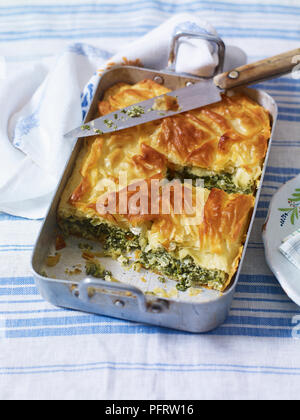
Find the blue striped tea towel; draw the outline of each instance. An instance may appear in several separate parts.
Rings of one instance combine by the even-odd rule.
[[[16,71],[12,68],[6,69],[7,76],[0,86],[0,103],[7,103],[6,112],[0,115],[0,211],[27,218],[40,218],[44,217],[54,191],[73,147],[75,139],[66,141],[64,134],[82,123],[93,98],[99,79],[98,70],[107,68],[115,64],[141,64],[146,67],[159,70],[166,68],[168,60],[169,45],[173,34],[179,30],[205,32],[216,34],[213,27],[198,17],[185,13],[174,16],[146,35],[125,47],[108,61],[103,60],[103,51],[90,45],[79,43],[71,45],[57,57],[39,62],[33,66]],[[195,40],[193,44],[184,44],[179,63],[181,71],[190,72],[206,76],[211,75],[211,70],[217,63],[217,55],[207,42],[202,40]],[[195,57],[192,61],[187,58],[191,56]],[[194,54],[197,42],[197,54]],[[29,98],[27,104],[24,98]],[[10,97],[9,103],[5,100]]]
[[[241,275],[228,320],[218,329],[205,335],[193,335],[101,316],[87,314],[55,308],[40,297],[30,271],[31,251],[41,223],[0,214],[0,399],[35,399],[128,399],[201,399],[205,400],[258,399],[300,399],[300,308],[287,297],[265,263],[261,229],[267,215],[270,199],[280,186],[296,176],[300,171],[300,80],[287,76],[276,80],[266,81],[258,86],[273,96],[279,106],[279,117],[255,223]],[[18,0],[2,0],[0,8],[0,55],[6,56],[7,69],[12,81],[10,85],[1,78],[0,87],[2,105],[0,119],[0,202],[3,178],[6,174],[1,162],[11,157],[13,146],[3,141],[7,139],[7,113],[11,111],[11,101],[16,112],[21,106],[20,97],[27,86],[26,101],[30,101],[32,90],[42,83],[45,75],[42,68],[33,66],[36,59],[60,53],[71,41],[72,58],[82,62],[83,70],[92,73],[119,50],[131,61],[139,44],[145,57],[138,56],[146,67],[159,68],[157,47],[168,49],[169,43],[167,36],[156,33],[156,39],[150,42],[146,51],[143,36],[176,13],[188,12],[194,17],[211,22],[226,42],[228,55],[230,45],[246,50],[248,63],[299,47],[300,31],[300,0],[262,0],[258,1],[226,0],[111,0],[72,1]],[[16,150],[14,172],[11,166],[12,186],[24,153]],[[89,100],[89,91],[85,91],[83,98],[78,97],[78,119],[82,118],[79,102]],[[43,214],[44,201],[34,199],[39,214]],[[32,204],[28,198],[28,207],[20,209],[32,215]],[[80,93],[90,76],[80,80]],[[36,85],[27,84],[33,71]],[[31,182],[35,180],[37,168],[33,167]],[[14,198],[18,193],[14,190],[11,195],[15,210]],[[24,76],[17,77],[17,71]]]

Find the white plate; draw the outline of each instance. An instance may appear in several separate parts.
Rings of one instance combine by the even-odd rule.
[[[279,247],[284,239],[296,230],[300,228],[300,201],[290,201],[291,198],[297,200],[293,194],[300,194],[300,175],[281,187],[274,196],[271,202],[268,217],[263,229],[263,238],[265,247],[266,259],[269,266],[284,290],[287,294],[296,304],[300,306],[300,271],[279,252]]]

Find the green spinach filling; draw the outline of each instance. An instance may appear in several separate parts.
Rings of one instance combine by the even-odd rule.
[[[100,240],[103,244],[104,249],[107,251],[113,251],[120,254],[129,252],[140,248],[139,237],[128,231],[123,230],[117,227],[101,222],[96,219],[79,219],[72,217],[67,218],[60,221],[60,225],[65,235],[73,234],[88,239]]]
[[[139,258],[139,263],[146,268],[167,276],[178,281],[176,286],[178,290],[183,291],[192,286],[206,286],[211,287],[217,290],[222,290],[228,277],[225,272],[218,270],[210,270],[202,268],[196,264],[191,257],[187,257],[183,260],[179,260],[163,249],[153,251],[143,252]]]
[[[175,178],[180,180],[182,182],[187,179],[191,179],[193,181],[193,185],[196,186],[197,180],[203,180],[205,188],[210,189],[210,190],[214,188],[220,189],[228,193],[232,193],[251,194],[254,192],[254,183],[246,188],[244,190],[236,185],[233,180],[233,175],[225,172],[217,174],[204,176],[200,176],[196,175],[191,172],[190,168],[186,167],[181,171],[173,171],[169,169],[167,175],[168,180],[171,181]]]
[[[161,274],[173,279],[178,282],[176,286],[179,291],[184,291],[193,285],[196,286],[207,286],[217,290],[223,290],[225,284],[227,279],[227,274],[220,270],[211,270],[202,268],[196,264],[191,257],[186,257],[183,261],[177,258],[163,249],[145,251],[146,241],[142,244],[142,239],[128,231],[100,222],[96,219],[77,219],[72,216],[68,218],[60,221],[60,225],[65,235],[71,234],[89,239],[94,239],[102,241],[105,250],[114,254],[123,255],[135,250],[142,250],[141,254],[137,262],[145,268]],[[86,266],[86,274],[98,278],[104,278],[107,276],[112,276],[110,272],[105,270],[102,266],[93,262],[88,262]]]
[[[87,262],[86,265],[85,270],[86,268],[86,274],[96,278],[98,278],[106,280],[107,278],[111,279],[112,278],[112,274],[110,271],[106,270],[104,266],[102,264],[93,262]]]

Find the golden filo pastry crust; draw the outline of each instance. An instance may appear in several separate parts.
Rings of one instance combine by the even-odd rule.
[[[154,81],[146,79],[141,81],[134,85],[130,85],[125,83],[119,83],[114,85],[106,91],[104,95],[103,100],[99,102],[99,111],[100,115],[105,115],[122,108],[135,104],[154,97],[162,95],[166,93],[170,92],[170,90],[163,86],[154,82]]]
[[[163,119],[160,124],[150,124],[151,129],[147,132],[144,141],[159,152],[167,156],[169,161],[180,167],[188,167],[194,175],[211,175],[215,173],[226,173],[231,174],[234,182],[241,190],[258,183],[262,172],[262,165],[266,154],[271,133],[270,115],[266,110],[248,97],[242,94],[231,96],[223,95],[221,102],[207,106],[172,117]],[[149,98],[166,93],[167,89],[150,80],[145,80],[133,86],[122,84],[113,87],[99,104],[99,110],[102,115]],[[156,130],[152,131],[156,125]]]
[[[201,211],[198,216],[200,218],[198,223],[195,219],[196,225],[188,214],[175,215],[172,211],[169,215],[162,215],[154,220],[150,230],[148,232],[148,240],[152,249],[162,246],[169,251],[173,251],[176,245],[176,253],[178,258],[182,260],[187,256],[192,256],[195,262],[202,267],[209,269],[215,269],[223,271],[229,275],[228,280],[230,281],[236,270],[243,247],[245,236],[254,205],[255,201],[254,197],[250,195],[228,194],[221,190],[217,189],[210,190],[203,190],[203,215]]]
[[[145,256],[160,254],[162,249],[178,262],[190,257],[194,264],[204,270],[214,270],[224,274],[221,286],[211,281],[201,285],[224,290],[236,272],[243,249],[243,245],[255,201],[254,194],[230,194],[218,188],[182,187],[183,191],[182,199],[192,191],[193,200],[199,191],[203,201],[197,204],[200,217],[190,224],[191,216],[183,212],[178,215],[174,209],[176,205],[171,193],[170,211],[167,215],[162,209],[165,199],[161,187],[156,198],[159,210],[154,214],[127,207],[125,212],[120,213],[118,206],[120,196],[125,190],[129,203],[134,194],[134,187],[142,180],[147,181],[149,204],[152,198],[150,184],[151,180],[161,181],[167,177],[170,169],[177,172],[189,167],[191,175],[211,177],[218,173],[231,174],[233,181],[242,186],[259,181],[270,135],[271,126],[268,112],[245,95],[238,94],[230,97],[224,96],[221,102],[172,117],[84,140],[83,145],[72,175],[62,196],[58,211],[58,218],[62,228],[67,220],[69,225],[80,221],[80,227],[69,231],[80,235],[87,224],[98,226],[102,223],[122,229],[128,232],[138,229],[141,250]],[[120,83],[108,89],[99,105],[100,116],[150,98],[167,93],[168,89],[150,80],[145,80],[133,86]],[[105,203],[112,194],[116,197],[117,207],[115,212],[101,213],[98,205],[99,201]],[[152,270],[166,274],[161,269],[150,266]],[[126,177],[120,181],[120,173]]]
[[[200,168],[216,172],[222,172],[232,173],[240,169],[241,185],[260,178],[261,172],[261,167],[266,154],[271,131],[270,120],[268,112],[248,98],[243,95],[238,95],[231,97],[224,95],[220,103],[211,105],[195,111],[165,119],[159,128],[151,137],[150,144],[159,151],[168,155],[170,160],[179,165]],[[242,176],[246,179],[244,183]]]

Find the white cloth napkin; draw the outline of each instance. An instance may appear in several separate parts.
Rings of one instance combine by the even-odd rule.
[[[2,81],[0,81],[0,102],[2,106],[0,121],[0,210],[16,216],[31,218],[41,218],[45,216],[51,198],[73,147],[74,141],[64,139],[63,135],[81,124],[93,97],[94,90],[99,80],[98,69],[107,65],[107,52],[91,46],[77,43],[71,46],[58,57],[49,58],[30,66],[16,70],[2,64]],[[199,32],[204,31],[215,34],[215,30],[208,24],[189,14],[181,14],[175,16],[142,38],[133,43],[113,57],[109,61],[117,64],[123,62],[123,56],[131,61],[140,60],[144,67],[159,69],[166,68],[167,64],[171,37],[173,33],[180,29]],[[205,76],[209,76],[217,63],[216,49],[203,40],[186,40],[180,46],[176,70]]]
[[[287,238],[284,241],[280,247],[280,252],[293,264],[300,270],[300,229],[299,229]]]

